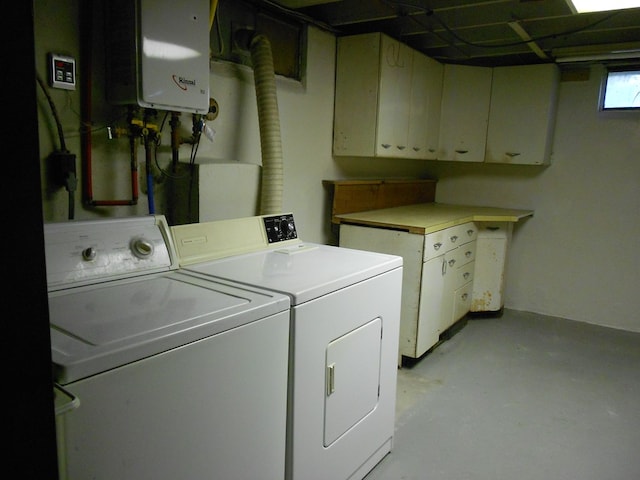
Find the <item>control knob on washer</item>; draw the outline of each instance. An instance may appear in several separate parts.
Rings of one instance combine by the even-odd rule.
[[[88,261],[94,261],[97,255],[97,251],[95,247],[88,247],[82,251],[82,256],[83,260]]]
[[[144,238],[134,238],[131,242],[130,247],[132,251],[135,256],[142,259],[150,257],[154,253],[154,248],[152,243]]]

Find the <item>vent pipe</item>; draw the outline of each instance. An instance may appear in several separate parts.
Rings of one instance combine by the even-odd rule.
[[[259,34],[252,37],[249,46],[254,72],[254,77],[259,121],[262,161],[261,191],[259,215],[282,213],[283,175],[283,165],[279,115],[276,92],[275,75],[270,41],[266,36]]]

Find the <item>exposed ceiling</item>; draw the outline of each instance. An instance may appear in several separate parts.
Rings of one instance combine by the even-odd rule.
[[[334,32],[338,36],[381,31],[442,62],[486,66],[517,65],[550,62],[565,56],[575,54],[598,54],[623,51],[622,57],[630,50],[637,50],[634,55],[640,57],[640,8],[587,14],[572,14],[566,0],[257,0],[255,3],[291,14]]]

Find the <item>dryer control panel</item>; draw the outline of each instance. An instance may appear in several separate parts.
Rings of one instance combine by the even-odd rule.
[[[293,214],[279,214],[281,215],[267,216],[263,217],[266,234],[269,244],[297,239],[297,233],[293,216]]]
[[[297,232],[292,213],[282,213],[257,216],[172,226],[171,230],[180,265],[184,266],[263,250],[295,246],[302,244]]]

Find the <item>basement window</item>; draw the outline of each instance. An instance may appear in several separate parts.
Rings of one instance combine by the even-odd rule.
[[[604,79],[600,102],[600,110],[605,111],[640,110],[640,66],[612,67],[607,68]]]
[[[251,2],[240,0],[219,0],[214,22],[210,37],[211,55],[212,59],[230,62],[251,67],[252,63],[250,53],[244,42],[239,42],[239,32],[246,32],[250,35],[261,34],[266,35],[271,45],[272,54],[275,74],[297,81],[302,81],[305,75],[306,61],[306,26],[302,21],[280,13],[274,9],[261,8],[257,2]]]

